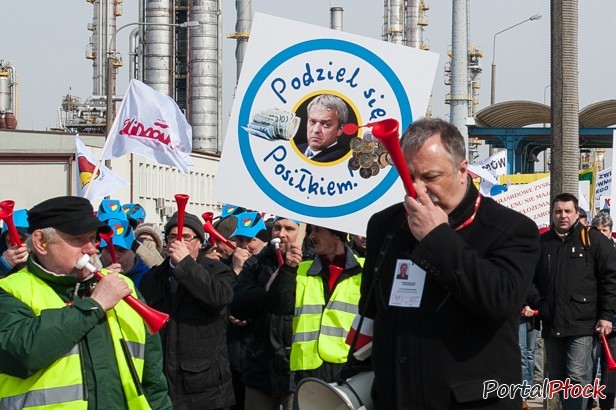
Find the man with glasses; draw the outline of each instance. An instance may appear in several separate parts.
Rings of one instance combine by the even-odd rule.
[[[205,238],[202,223],[194,214],[186,213],[181,237],[178,236],[178,218],[176,213],[171,218],[164,229],[168,256],[162,264],[149,271],[142,280],[140,289],[149,305],[170,315],[170,321],[161,331],[165,361],[164,367],[174,408],[221,409],[234,403],[226,342],[227,308],[233,297],[231,285],[235,275],[228,267],[219,261],[207,258],[200,252]]]

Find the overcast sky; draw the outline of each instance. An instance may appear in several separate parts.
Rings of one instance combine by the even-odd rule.
[[[21,0],[4,2],[1,23],[0,59],[15,67],[19,83],[18,114],[19,128],[42,130],[57,126],[57,110],[63,96],[70,92],[84,100],[91,95],[93,86],[91,61],[84,59],[90,33],[86,25],[92,21],[93,5],[84,0],[67,1]],[[480,96],[480,108],[486,107],[490,99],[490,67],[492,62],[494,33],[541,13],[542,19],[528,22],[498,35],[496,40],[497,102],[515,99],[543,102],[546,95],[549,101],[550,22],[548,0],[471,0],[470,23],[470,41],[484,51]],[[579,75],[580,109],[596,101],[616,98],[616,52],[616,0],[586,0],[579,2]],[[344,31],[373,38],[381,38],[384,8],[382,0],[252,0],[253,11],[279,16],[325,27],[329,27],[330,7],[339,6],[344,8]],[[423,38],[440,57],[432,99],[433,115],[442,117],[449,114],[449,107],[443,101],[448,89],[443,83],[444,76],[443,67],[448,60],[447,49],[451,42],[451,0],[429,0],[430,9],[426,15],[430,19]],[[224,62],[223,115],[229,116],[235,79],[235,41],[224,37]],[[234,33],[236,12],[234,0],[222,0],[224,34]],[[118,26],[137,21],[137,1],[129,0],[123,2],[124,14],[118,18]],[[127,65],[129,28],[118,34],[118,46]],[[118,92],[124,94],[128,80],[128,69],[126,65],[120,69]]]

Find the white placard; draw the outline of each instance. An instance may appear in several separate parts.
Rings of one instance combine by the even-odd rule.
[[[492,198],[502,205],[515,210],[525,215],[531,219],[539,226],[550,226],[550,178],[549,176],[530,183],[517,186],[511,186],[508,191]]]
[[[397,172],[378,151],[378,146],[365,134],[370,128],[359,128],[357,137],[363,140],[368,157],[363,156],[363,166],[357,169],[359,152],[350,150],[351,136],[339,138],[339,142],[348,149],[341,158],[326,163],[308,159],[298,147],[307,140],[307,104],[321,93],[341,97],[349,108],[349,121],[361,125],[387,118],[399,120],[401,133],[413,120],[425,116],[439,55],[412,48],[262,14],[256,13],[227,132],[213,197],[218,200],[347,232],[363,235],[370,215],[404,199],[404,191]],[[280,121],[270,116],[273,111],[300,118],[301,122],[296,132],[291,116]]]
[[[595,185],[595,194],[594,196],[595,200],[594,207],[600,209],[604,209],[605,202],[601,202],[601,197],[611,197],[612,173],[612,168],[610,167],[598,172],[597,173],[597,179]]]

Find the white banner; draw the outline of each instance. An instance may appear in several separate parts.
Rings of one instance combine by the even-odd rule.
[[[94,176],[94,173],[97,161],[93,154],[92,154],[78,136],[75,140],[76,150],[76,163],[78,179],[77,184],[78,195],[84,197],[86,192],[88,193],[86,199],[91,200],[113,194],[128,185],[128,182],[115,174],[105,166],[102,163]],[[91,188],[88,187],[92,184]]]
[[[413,120],[425,116],[439,55],[416,49],[293,21],[256,13],[231,115],[213,196],[218,200],[363,236],[369,217],[376,212],[404,199],[404,191],[398,173],[387,160],[387,152],[373,137],[369,127],[352,130],[342,127],[343,123],[362,125],[389,118],[397,119],[400,123],[399,132],[403,132]],[[315,106],[307,107],[316,99]],[[328,142],[334,133],[333,143]]]
[[[598,172],[597,173],[597,179],[595,185],[595,194],[594,196],[595,200],[594,207],[601,209],[605,206],[605,202],[602,202],[601,197],[611,197],[612,173],[612,168],[610,167]]]
[[[192,164],[190,156],[192,149],[192,129],[180,109],[172,98],[159,92],[137,80],[132,79],[106,142],[101,158],[106,159],[116,158],[128,153],[134,153],[142,155],[162,164],[177,167],[183,174],[187,174]]]
[[[507,150],[504,149],[500,151],[484,160],[480,161],[475,164],[483,168],[496,177],[498,176],[507,174]]]
[[[539,226],[546,226],[550,225],[550,178],[549,176],[528,184],[510,186],[508,191],[492,198],[502,205],[515,210],[525,215],[531,219]]]

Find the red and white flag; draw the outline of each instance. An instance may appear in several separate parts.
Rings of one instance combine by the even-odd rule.
[[[125,187],[129,183],[114,173],[102,164],[96,169],[97,160],[77,135],[75,140],[76,150],[76,158],[77,174],[79,178],[77,182],[77,191],[80,196],[85,197],[89,200],[91,200],[113,194]]]
[[[100,159],[110,159],[119,157],[127,153],[136,153],[156,161],[161,164],[177,167],[183,174],[187,174],[192,164],[190,156],[192,149],[192,128],[175,102],[172,98],[159,92],[139,81],[132,79],[112,127]]]
[[[365,346],[372,341],[373,335],[373,326],[374,322],[371,318],[364,316],[361,326],[361,329],[357,329],[360,325],[361,315],[357,314],[355,317],[348,334],[345,340],[346,344],[352,346],[356,338],[356,342],[354,347],[356,351],[361,349]]]

